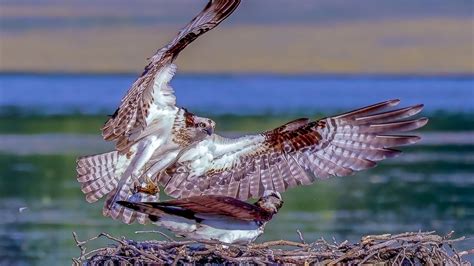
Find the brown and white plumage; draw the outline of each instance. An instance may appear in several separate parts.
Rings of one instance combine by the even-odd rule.
[[[190,145],[200,141],[213,132],[215,123],[209,119],[196,116],[184,109],[176,106],[176,99],[173,90],[169,84],[176,70],[173,62],[181,51],[196,38],[215,27],[231,14],[239,4],[240,0],[211,0],[201,12],[167,45],[155,53],[141,75],[134,83],[122,100],[119,107],[102,128],[102,133],[105,140],[116,142],[116,151],[97,155],[81,157],[77,162],[77,178],[88,202],[94,202],[107,195],[103,210],[103,214],[130,224],[137,218],[139,222],[144,223],[146,217],[114,203],[119,200],[127,200],[133,195],[133,200],[140,201],[150,201],[157,200],[157,188],[149,185],[154,183],[153,177],[174,162],[181,151]]]
[[[175,69],[172,63],[183,49],[198,37],[215,27],[231,14],[235,10],[239,4],[241,0],[211,0],[201,12],[185,27],[180,32],[171,42],[157,52],[151,57],[150,62],[145,68],[141,76],[136,80],[127,94],[122,100],[120,106],[115,113],[106,123],[102,130],[104,139],[117,141],[117,149],[120,151],[126,148],[129,141],[134,141],[143,136],[141,134],[150,123],[160,118],[153,112],[155,108],[171,108],[175,106],[176,100],[172,88],[167,83],[174,73]],[[163,75],[169,75],[169,79],[160,80]]]
[[[206,195],[167,201],[165,202],[134,202],[118,201],[119,204],[131,209],[147,215],[147,218],[155,224],[166,228],[172,231],[178,235],[197,240],[218,240],[225,243],[238,243],[247,244],[253,241],[263,233],[266,223],[271,220],[281,207],[283,203],[281,196],[278,192],[272,191],[266,191],[264,196],[259,199],[254,205],[231,197],[222,196]]]
[[[421,138],[414,136],[400,135],[401,132],[411,131],[423,126],[428,122],[426,118],[413,119],[412,117],[422,110],[422,105],[387,111],[390,107],[397,106],[400,100],[390,100],[343,114],[314,121],[307,119],[298,119],[275,129],[256,135],[252,135],[234,139],[225,138],[218,135],[212,135],[190,148],[176,162],[159,176],[160,183],[165,187],[165,192],[174,197],[186,197],[205,194],[236,197],[242,200],[259,197],[266,190],[284,191],[292,187],[311,184],[317,180],[337,176],[346,176],[362,170],[374,167],[378,161],[398,155],[401,152],[392,148],[415,143]]]

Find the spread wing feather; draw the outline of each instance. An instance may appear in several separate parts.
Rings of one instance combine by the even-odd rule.
[[[117,150],[122,151],[126,150],[129,146],[129,142],[133,142],[142,136],[142,132],[146,128],[148,124],[155,120],[160,120],[160,110],[174,109],[176,101],[173,90],[168,84],[175,72],[176,68],[172,63],[180,52],[184,48],[198,37],[208,31],[214,28],[233,12],[239,4],[241,0],[211,0],[206,6],[203,11],[196,16],[188,25],[181,30],[175,38],[167,45],[158,51],[150,58],[150,62],[145,68],[142,74],[134,83],[131,88],[123,98],[119,107],[106,123],[102,129],[103,139],[111,141],[116,141]]]
[[[191,219],[201,220],[205,217],[214,216],[220,216],[228,218],[233,218],[241,220],[254,221],[268,221],[271,216],[271,214],[257,206],[230,197],[206,195],[173,200],[164,202],[117,202],[121,205],[139,212],[160,217],[164,214],[176,215]]]
[[[417,142],[420,138],[416,136],[398,135],[402,132],[414,130],[427,124],[427,118],[410,119],[422,110],[422,105],[387,111],[391,107],[396,106],[400,100],[391,100],[335,116],[313,121],[299,119],[275,129],[258,135],[247,136],[236,139],[229,139],[214,135],[191,148],[171,167],[162,173],[159,180],[167,180],[161,183],[169,195],[176,197],[211,194],[234,196],[244,200],[261,196],[266,189],[273,189],[281,192],[295,186],[311,184],[317,180],[337,176],[346,176],[362,170],[374,167],[378,161],[398,155],[401,152],[392,148]]]

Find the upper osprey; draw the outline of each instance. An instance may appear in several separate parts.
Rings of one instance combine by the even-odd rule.
[[[213,134],[215,123],[210,119],[198,117],[175,105],[175,97],[169,83],[176,69],[172,63],[182,49],[199,36],[215,27],[234,11],[239,4],[239,0],[211,0],[200,14],[181,30],[176,38],[154,55],[142,74],[136,81],[121,102],[120,106],[103,128],[104,139],[116,141],[116,151],[79,158],[77,164],[78,179],[89,202],[94,202],[108,193],[103,215],[119,218],[128,224],[136,218],[144,224],[146,216],[116,204],[117,200],[142,201],[153,201],[157,199],[158,185],[163,186],[169,195],[180,198],[198,195],[223,195],[245,199],[260,197],[267,190],[283,191],[294,186],[310,184],[314,181],[332,176],[343,176],[375,166],[376,162],[399,154],[392,147],[415,143],[420,137],[399,135],[398,132],[412,131],[427,124],[427,118],[408,119],[421,111],[422,105],[393,110],[387,110],[398,104],[399,100],[391,100],[365,107],[343,114],[314,121],[303,117],[275,129],[259,134],[230,139]]]
[[[119,200],[127,200],[133,192],[147,191],[138,195],[137,200],[155,200],[156,189],[149,179],[174,162],[181,151],[190,145],[204,139],[208,135],[213,133],[215,123],[209,119],[196,116],[184,109],[176,106],[176,101],[173,90],[168,84],[175,72],[176,68],[173,62],[177,57],[179,52],[199,36],[215,27],[234,11],[239,4],[240,0],[213,0],[208,3],[202,12],[195,17],[187,26],[182,29],[172,41],[153,55],[141,75],[134,83],[122,100],[119,107],[106,123],[102,130],[104,140],[116,141],[116,151],[98,155],[79,158],[77,164],[78,179],[88,202],[94,202],[105,195],[109,194],[103,211],[104,215],[122,219],[126,223],[132,222],[137,214],[115,203]],[[140,222],[144,222],[145,215],[139,215]]]

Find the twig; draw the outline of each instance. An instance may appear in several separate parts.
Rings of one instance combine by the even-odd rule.
[[[164,233],[160,231],[154,230],[150,230],[146,231],[135,231],[135,234],[150,233],[155,233],[159,234],[164,237],[169,241],[171,242],[175,242],[175,240]]]
[[[306,241],[305,241],[303,236],[300,230],[298,229],[296,230],[298,235],[301,242],[301,243],[306,244]]]
[[[105,233],[100,234],[85,241],[80,241],[74,232],[73,237],[81,253],[80,257],[72,259],[75,265],[88,264],[102,264],[106,262],[111,262],[115,264],[166,264],[222,264],[226,263],[235,264],[310,264],[315,263],[328,265],[341,264],[383,263],[396,265],[420,263],[430,265],[446,264],[455,265],[467,264],[461,257],[474,253],[474,249],[458,252],[451,246],[466,238],[452,239],[453,232],[442,237],[431,232],[410,232],[392,235],[388,234],[366,236],[361,239],[360,243],[350,243],[346,240],[338,244],[335,239],[332,244],[322,238],[307,244],[302,233],[298,230],[299,242],[283,240],[270,241],[258,244],[242,245],[222,243],[214,240],[204,241],[185,240],[181,241],[175,240],[159,231],[139,231],[135,233],[158,233],[165,237],[165,240],[134,241],[117,238]],[[101,237],[106,237],[117,245],[100,248],[87,252],[86,245],[87,243]]]
[[[85,242],[79,241],[76,233],[74,232],[72,232],[73,237],[76,243],[76,246],[79,247],[79,248],[81,252],[81,256],[82,258],[85,252],[86,252],[86,248],[83,245],[88,242],[87,241]]]
[[[306,247],[309,245],[305,244],[291,241],[283,240],[278,240],[276,241],[271,241],[259,244],[253,244],[252,247],[257,249],[266,248],[273,246],[291,246],[302,247]]]

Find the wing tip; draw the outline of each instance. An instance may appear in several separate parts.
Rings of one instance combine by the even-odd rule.
[[[422,137],[414,135],[413,136],[407,135],[401,135],[399,136],[393,136],[396,137],[401,137],[403,141],[404,142],[395,143],[397,144],[391,147],[395,147],[408,145],[411,145],[416,143],[420,141]],[[390,147],[383,147],[386,148],[392,148]]]
[[[414,130],[419,129],[425,126],[429,121],[430,120],[426,117],[422,117],[415,120],[412,120],[413,125],[414,125],[412,129],[410,130]]]
[[[420,109],[424,108],[425,105],[423,104],[417,104],[413,106],[413,107],[417,108],[422,108]]]
[[[384,146],[384,148],[397,147],[397,146],[410,145],[415,143],[421,140],[421,138],[420,136],[412,135],[377,135],[376,138],[394,138],[398,140],[398,141],[392,144],[389,144],[392,146]]]
[[[419,113],[423,110],[424,106],[424,104],[418,104],[413,106],[412,106],[409,108],[411,112],[410,115],[411,116],[415,115]]]
[[[420,127],[422,127],[426,125],[429,121],[430,120],[426,117],[421,117],[423,118],[420,118],[416,121],[419,123]]]
[[[422,138],[419,136],[410,136],[408,139],[407,145],[415,144],[415,143],[419,142]]]
[[[390,152],[388,153],[386,158],[384,159],[389,158],[395,158],[399,156],[401,153],[402,155],[402,151],[400,150],[395,149],[391,148],[386,148],[384,149]]]
[[[99,198],[94,195],[96,194],[92,193],[88,193],[86,196],[86,200],[88,203],[92,203],[97,202]]]
[[[387,104],[389,106],[396,106],[402,101],[399,99],[392,99],[385,102],[385,104]]]

